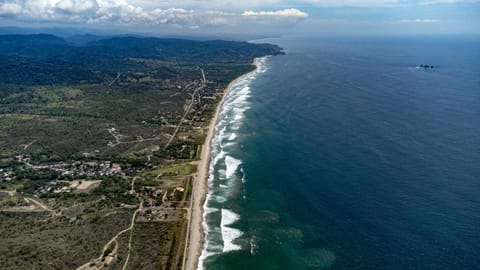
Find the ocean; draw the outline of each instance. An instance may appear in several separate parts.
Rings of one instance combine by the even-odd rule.
[[[206,244],[202,253],[199,269],[309,269],[480,269],[480,39],[471,37],[433,37],[284,38],[264,40],[285,47],[286,55],[257,59],[258,70],[236,82],[223,107],[212,143],[212,161],[210,165],[209,192],[205,206]]]

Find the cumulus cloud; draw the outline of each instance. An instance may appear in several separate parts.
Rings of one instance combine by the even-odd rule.
[[[15,15],[19,14],[22,10],[22,6],[18,5],[20,4],[12,3],[4,3],[0,5],[0,15]]]
[[[217,9],[220,7],[226,8],[230,10],[240,10],[272,7],[273,6],[281,6],[287,4],[296,4],[296,0],[292,1],[288,0],[243,0],[179,0],[163,0],[159,1],[151,0],[128,0],[132,5],[136,5],[141,6],[145,8],[166,8],[174,6],[179,7],[190,9]]]
[[[245,16],[268,16],[289,17],[297,17],[301,18],[304,17],[308,17],[308,14],[297,9],[287,9],[275,11],[261,11],[257,12],[253,11],[244,11],[242,15]]]
[[[398,21],[401,23],[435,23],[440,22],[440,20],[434,19],[403,19]]]
[[[96,11],[99,7],[96,1],[94,0],[61,0],[55,4],[55,9],[60,12],[71,13],[75,14],[76,13],[81,13],[96,12]]]
[[[268,19],[247,19],[247,17],[281,17],[283,22],[288,21],[290,17],[293,23],[295,18],[307,17],[307,14],[297,9],[287,9],[276,11],[262,11],[258,12],[250,11],[245,11],[243,14],[239,13],[231,13],[219,11],[198,10],[179,8],[144,8],[139,5],[139,1],[131,0],[90,0],[8,0],[3,3],[0,2],[0,17],[13,17],[17,20],[41,22],[76,23],[87,23],[92,25],[111,24],[117,24],[131,26],[137,26],[142,25],[151,26],[158,25],[171,26],[175,28],[197,29],[206,26],[213,27],[211,26],[238,25],[248,20],[248,23],[257,22],[267,23]],[[272,24],[278,22],[278,19],[271,19]]]

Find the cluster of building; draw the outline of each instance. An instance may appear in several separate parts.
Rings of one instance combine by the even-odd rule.
[[[64,193],[68,193],[72,192],[72,189],[68,183],[57,181],[51,181],[46,184],[35,191],[34,196],[39,197],[51,193],[55,194]]]
[[[99,162],[95,161],[84,161],[62,162],[55,162],[43,164],[39,165],[30,163],[31,162],[30,157],[22,155],[17,156],[17,161],[26,165],[31,168],[38,170],[46,169],[54,171],[59,173],[64,176],[81,177],[89,177],[94,178],[104,176],[125,176],[126,172],[119,164],[108,161]]]
[[[13,171],[10,169],[6,169],[0,168],[0,182],[5,181],[11,181],[13,178]]]
[[[143,187],[143,190],[141,191],[141,195],[143,203],[143,207],[162,206],[166,207],[170,207],[170,202],[175,200],[176,196],[183,196],[184,191],[185,191],[184,187],[180,186],[176,186],[175,188],[168,188],[162,187],[164,188],[154,187]]]
[[[170,89],[174,89],[188,91],[197,87],[200,87],[203,83],[199,80],[187,80],[184,78],[180,78],[176,79],[168,79],[162,80],[163,86],[165,88]]]
[[[184,208],[188,207],[188,202],[184,201],[176,201],[176,198],[179,194],[182,198],[185,191],[183,186],[178,186],[172,189],[157,189],[152,187],[146,188],[142,194],[143,200],[142,206],[143,208],[138,218],[138,221],[156,221],[177,220],[183,217],[182,212]],[[171,203],[175,201],[175,206]]]

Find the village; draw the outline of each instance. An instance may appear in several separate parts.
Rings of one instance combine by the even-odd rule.
[[[127,176],[125,175],[134,171],[132,170],[122,170],[121,164],[109,161],[73,161],[51,162],[39,164],[34,163],[28,155],[20,155],[16,157],[16,161],[23,166],[15,166],[21,170],[29,169],[38,170],[49,170],[57,173],[62,178],[95,178],[103,176]]]

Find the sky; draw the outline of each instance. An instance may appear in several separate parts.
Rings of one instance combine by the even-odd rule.
[[[0,26],[43,27],[68,27],[84,29],[100,29],[118,32],[143,32],[173,34],[206,34],[211,35],[244,34],[258,35],[329,34],[364,35],[369,34],[471,34],[480,35],[480,0],[293,0],[153,0],[0,0]]]

